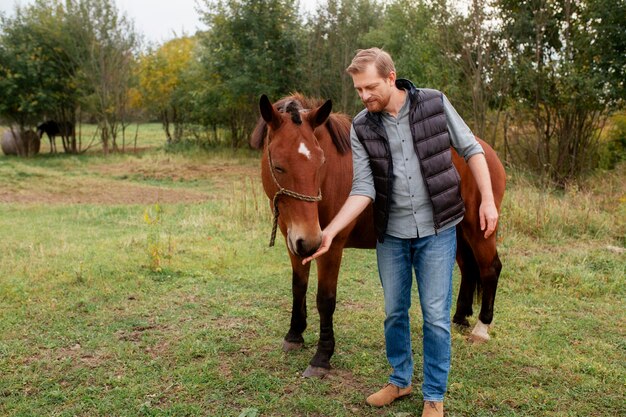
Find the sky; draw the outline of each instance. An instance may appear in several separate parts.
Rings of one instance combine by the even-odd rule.
[[[204,5],[204,0],[115,0],[119,9],[127,14],[134,22],[136,30],[144,35],[146,42],[160,43],[183,34],[192,35],[199,29],[206,28],[200,20],[200,14],[196,11],[198,3]],[[0,12],[11,15],[16,4],[23,6],[32,4],[34,0],[0,0]],[[314,11],[315,6],[320,0],[300,0],[302,7],[309,11]]]

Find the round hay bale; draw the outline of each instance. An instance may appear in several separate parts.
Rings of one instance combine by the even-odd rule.
[[[17,155],[17,147],[15,139],[11,130],[7,130],[3,132],[0,144],[2,150],[5,155]],[[18,135],[17,131],[15,135]]]
[[[38,154],[40,149],[40,139],[34,130],[30,129],[24,132],[23,139],[18,129],[13,128],[5,131],[2,135],[0,142],[0,147],[5,155],[18,155],[19,145],[21,145],[24,156],[29,156]]]

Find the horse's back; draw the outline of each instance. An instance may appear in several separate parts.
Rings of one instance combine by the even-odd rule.
[[[49,120],[37,126],[37,130],[40,136],[44,133],[51,137],[59,135],[64,136],[71,136],[74,131],[74,123],[67,121],[57,122],[53,120]]]

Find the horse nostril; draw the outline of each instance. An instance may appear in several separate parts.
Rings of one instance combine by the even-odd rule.
[[[297,239],[296,244],[297,254],[300,256],[304,257],[312,255],[317,249],[317,247],[310,245],[310,242],[308,242],[304,239],[299,238],[301,239]]]
[[[297,253],[301,255],[304,255],[306,251],[304,239],[300,239],[302,238],[298,239],[297,238],[296,245]]]

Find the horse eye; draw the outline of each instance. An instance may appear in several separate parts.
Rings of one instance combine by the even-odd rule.
[[[275,172],[280,173],[280,174],[285,173],[285,169],[281,168],[283,167],[278,166],[274,166],[274,168]]]

